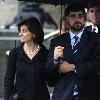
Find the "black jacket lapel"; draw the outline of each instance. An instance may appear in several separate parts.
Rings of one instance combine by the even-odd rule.
[[[71,43],[70,34],[68,33],[66,33],[62,35],[61,42],[63,43],[61,43],[63,47],[64,45],[64,52],[63,56],[66,60],[67,58],[67,61],[71,58],[72,54],[72,48]]]
[[[94,38],[92,33],[88,31],[84,30],[84,31],[81,37],[80,41],[78,45],[78,49],[77,54],[76,52],[73,58],[75,62],[79,61],[83,61],[81,60],[85,58],[87,53],[93,44],[94,42],[93,41],[94,39],[92,38]],[[91,42],[90,43],[90,41],[91,41]]]

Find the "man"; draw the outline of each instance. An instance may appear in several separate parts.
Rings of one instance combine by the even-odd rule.
[[[100,70],[99,65],[100,67],[100,41],[97,36],[98,35],[93,32],[86,31],[84,27],[85,23],[85,19],[86,19],[84,7],[81,5],[77,3],[72,3],[66,8],[65,12],[65,16],[69,17],[68,18],[69,30],[70,31],[57,37],[52,40],[51,41],[49,53],[48,58],[48,63],[47,67],[48,69],[48,73],[52,79],[52,81],[51,81],[54,86],[54,90],[52,100],[100,100],[100,96],[99,79],[97,76],[97,71],[99,71]]]
[[[89,19],[92,24],[90,28],[91,28],[91,31],[95,31],[97,34],[99,30],[100,33],[100,29],[97,28],[100,28],[99,25],[100,27],[100,2],[92,2],[94,3],[89,3],[87,9],[87,13],[88,21]],[[94,29],[96,30],[93,30]]]

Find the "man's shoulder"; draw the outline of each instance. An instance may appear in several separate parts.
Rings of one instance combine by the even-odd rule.
[[[60,35],[59,35],[53,38],[52,41],[58,41],[68,36],[66,35],[69,33],[65,33]]]
[[[94,26],[95,32],[93,33],[97,33],[98,34],[99,33],[100,35],[100,25],[98,23],[95,28]],[[86,28],[83,28],[89,32],[93,32],[93,31],[92,26],[92,25],[88,26],[84,27]]]
[[[98,33],[92,31],[92,26],[90,25],[91,26],[86,26],[84,29],[84,33],[91,35],[92,35],[96,36]]]
[[[88,32],[86,31],[91,32],[92,32],[92,25],[88,26],[86,26],[84,27],[84,31]]]

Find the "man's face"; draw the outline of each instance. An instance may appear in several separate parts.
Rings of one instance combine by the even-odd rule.
[[[93,7],[88,9],[87,15],[90,21],[91,21],[93,24],[96,24],[98,20],[98,19],[100,19],[100,18],[99,18],[100,16],[99,16],[100,14],[99,14],[100,13],[100,8],[99,7]],[[99,12],[99,13],[98,13]],[[99,14],[99,15],[98,14]]]
[[[74,31],[77,32],[82,30],[84,26],[85,22],[85,16],[84,18],[85,14],[84,16],[83,12],[79,11],[75,12],[70,12],[68,18],[69,28]]]

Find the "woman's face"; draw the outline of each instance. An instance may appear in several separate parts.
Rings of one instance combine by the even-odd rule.
[[[87,15],[91,22],[94,24],[96,24],[97,21],[97,22],[100,16],[98,17],[97,13],[98,14],[99,11],[98,9],[98,7],[95,6],[95,7],[92,7],[88,10]],[[97,17],[98,17],[98,18]]]
[[[27,26],[26,25],[22,25],[20,28],[20,34],[19,35],[22,43],[32,42],[31,41],[33,42],[33,38],[34,34],[29,31]]]

